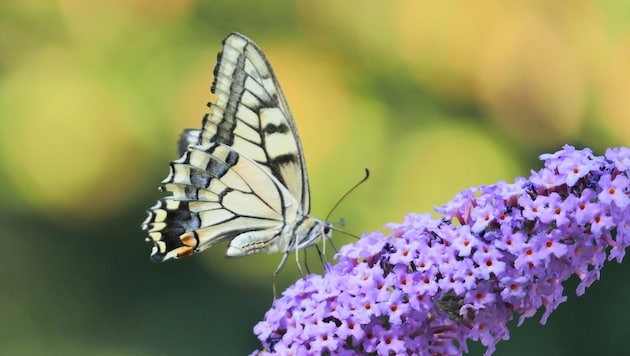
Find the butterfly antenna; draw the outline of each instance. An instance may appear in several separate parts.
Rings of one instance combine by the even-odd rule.
[[[365,168],[365,176],[342,196],[334,205],[330,211],[327,215],[325,221],[328,221],[330,216],[334,211],[346,197],[368,179],[370,174],[369,169]]]

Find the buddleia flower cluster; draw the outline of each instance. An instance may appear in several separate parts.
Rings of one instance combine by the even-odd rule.
[[[479,341],[487,347],[486,355],[492,354],[497,343],[510,337],[506,323],[517,316],[520,324],[544,307],[541,323],[545,324],[551,312],[566,300],[562,283],[574,274],[579,278],[578,295],[599,278],[601,267],[606,260],[622,261],[630,239],[629,182],[630,148],[607,149],[604,157],[594,155],[590,149],[577,150],[569,145],[557,153],[541,155],[545,167],[510,184],[504,182],[465,190],[444,206],[436,209],[442,216],[436,220],[429,215],[408,214],[402,224],[389,224],[390,234],[376,232],[365,235],[355,243],[341,248],[337,255],[338,262],[323,276],[311,275],[299,280],[284,292],[253,330],[262,343],[262,350],[252,353],[263,355],[357,355],[458,355],[467,352],[467,340]]]

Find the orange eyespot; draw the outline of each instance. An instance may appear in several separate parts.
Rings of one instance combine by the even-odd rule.
[[[180,239],[184,245],[188,246],[192,248],[196,247],[198,243],[197,238],[195,237],[193,232],[186,232],[180,236]]]

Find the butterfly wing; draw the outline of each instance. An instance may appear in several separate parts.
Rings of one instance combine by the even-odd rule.
[[[233,240],[227,254],[236,257],[261,251],[282,251],[295,242],[294,231],[285,229],[288,223],[297,226],[311,226],[312,222],[304,223],[310,209],[308,180],[300,141],[291,113],[270,65],[259,47],[245,36],[233,32],[223,41],[224,49],[219,55],[214,72],[215,78],[211,88],[217,98],[216,103],[209,103],[210,112],[204,116],[201,130],[185,130],[177,144],[181,157],[171,163],[171,172],[160,188],[173,194],[160,200],[149,212],[149,216],[143,224],[154,244],[152,259],[159,261],[187,256],[224,240]]]
[[[309,185],[303,153],[296,126],[285,98],[269,62],[260,48],[248,38],[238,33],[232,33],[223,41],[224,49],[218,56],[214,72],[215,79],[210,90],[217,96],[216,103],[209,103],[210,112],[204,116],[199,142],[205,144],[214,142],[226,144],[264,167],[280,182],[285,186],[300,203],[304,214],[308,214],[310,209]]]

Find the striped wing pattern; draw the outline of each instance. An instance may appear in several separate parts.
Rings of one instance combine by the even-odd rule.
[[[224,47],[217,60],[211,91],[217,95],[216,103],[209,103],[210,112],[204,116],[201,130],[189,129],[184,131],[178,143],[178,150],[181,157],[170,164],[170,173],[159,188],[172,194],[161,199],[149,211],[149,216],[142,225],[154,246],[151,257],[156,261],[185,257],[226,240],[230,241],[226,255],[230,257],[238,257],[262,251],[286,253],[278,269],[282,267],[288,253],[313,245],[321,238],[330,236],[330,225],[307,215],[310,209],[308,180],[299,137],[289,109],[272,69],[259,47],[245,36],[233,32],[223,41]]]
[[[254,42],[239,34],[233,34],[224,39],[224,50],[219,54],[214,72],[215,79],[210,90],[217,95],[217,103],[210,104],[211,112],[204,117],[200,143],[220,142],[233,147],[270,171],[301,203],[305,214],[309,214],[310,204],[309,189],[305,163],[299,138],[291,113],[278,82],[263,52]]]

